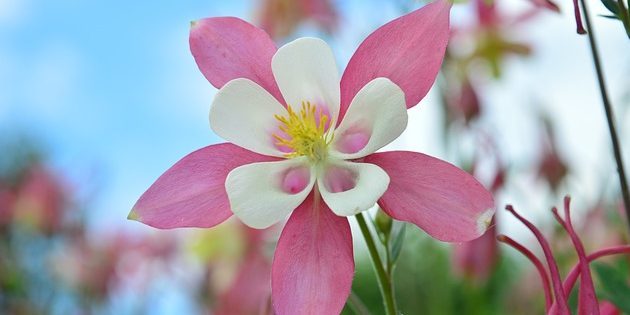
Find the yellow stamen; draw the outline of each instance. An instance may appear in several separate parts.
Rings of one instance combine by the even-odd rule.
[[[333,141],[332,137],[328,138],[326,131],[326,125],[329,121],[329,117],[324,114],[322,110],[319,111],[319,121],[317,121],[316,108],[309,102],[303,102],[299,113],[295,112],[289,104],[287,107],[288,116],[273,115],[281,124],[278,128],[286,134],[286,136],[273,135],[276,141],[276,145],[289,148],[294,151],[285,154],[285,157],[290,158],[301,156],[306,156],[315,161],[319,161],[325,158],[327,153],[327,146]]]

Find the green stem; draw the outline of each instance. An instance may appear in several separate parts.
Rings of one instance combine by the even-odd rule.
[[[347,302],[350,307],[354,312],[355,314],[360,315],[371,315],[367,307],[356,294],[354,291],[351,291],[350,295]]]
[[[362,213],[359,213],[355,216],[358,223],[369,252],[374,268],[376,272],[379,285],[383,297],[383,301],[387,315],[397,315],[397,310],[392,288],[392,281],[389,273],[385,271],[383,264],[370,231],[368,227],[365,219]]]
[[[620,145],[615,125],[613,109],[610,103],[606,87],[598,50],[596,45],[595,34],[589,15],[588,8],[585,0],[580,0],[581,2],[588,32],[587,32],[594,63],[602,99],[608,124],[614,155],[616,162],[619,175],[619,179],[624,203],[627,222],[630,228],[630,191],[628,187],[628,182],[624,168]]]

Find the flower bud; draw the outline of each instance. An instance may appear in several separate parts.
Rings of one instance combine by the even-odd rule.
[[[382,235],[387,236],[390,234],[392,227],[392,222],[393,222],[392,218],[388,216],[385,212],[380,209],[379,209],[374,220],[375,222],[376,229],[378,230],[379,234],[384,234]]]

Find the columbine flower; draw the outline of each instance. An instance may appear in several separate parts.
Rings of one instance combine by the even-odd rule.
[[[580,282],[578,300],[578,314],[614,314],[614,309],[611,310],[611,305],[604,303],[600,304],[597,299],[589,266],[590,262],[602,257],[620,254],[630,254],[630,246],[615,246],[598,250],[587,256],[582,242],[574,229],[570,213],[570,199],[567,195],[564,199],[564,220],[559,214],[555,206],[552,210],[554,217],[569,235],[578,257],[578,262],[568,274],[563,282],[561,278],[558,266],[549,243],[535,225],[516,212],[512,206],[508,205],[506,209],[527,227],[535,236],[543,251],[548,268],[528,249],[521,244],[504,235],[498,235],[498,240],[511,246],[527,257],[535,266],[541,278],[545,296],[545,301],[547,314],[571,315],[568,304],[568,296],[580,276]]]
[[[210,125],[216,133],[232,143],[212,145],[185,156],[157,180],[141,197],[130,214],[131,218],[158,228],[194,227],[211,227],[224,221],[233,213],[247,225],[258,228],[265,228],[290,216],[281,234],[275,253],[272,269],[272,301],[277,314],[339,313],[349,295],[354,269],[351,233],[346,217],[368,209],[376,203],[393,218],[415,224],[437,239],[458,242],[476,238],[485,231],[494,211],[492,196],[470,175],[448,163],[419,153],[402,151],[374,153],[400,135],[407,123],[406,109],[415,105],[425,96],[434,81],[441,64],[448,39],[450,2],[439,0],[383,26],[370,35],[358,48],[340,79],[331,50],[323,41],[311,38],[298,39],[278,49],[265,32],[237,18],[210,18],[193,23],[190,40],[192,53],[205,77],[219,89],[211,108]]]

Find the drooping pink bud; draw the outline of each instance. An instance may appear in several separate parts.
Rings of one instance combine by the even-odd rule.
[[[464,278],[472,281],[475,283],[482,283],[487,280],[496,266],[498,261],[498,251],[496,237],[497,232],[494,218],[491,222],[491,227],[487,230],[483,236],[471,241],[455,245],[453,255],[453,261],[456,271],[461,274]]]

